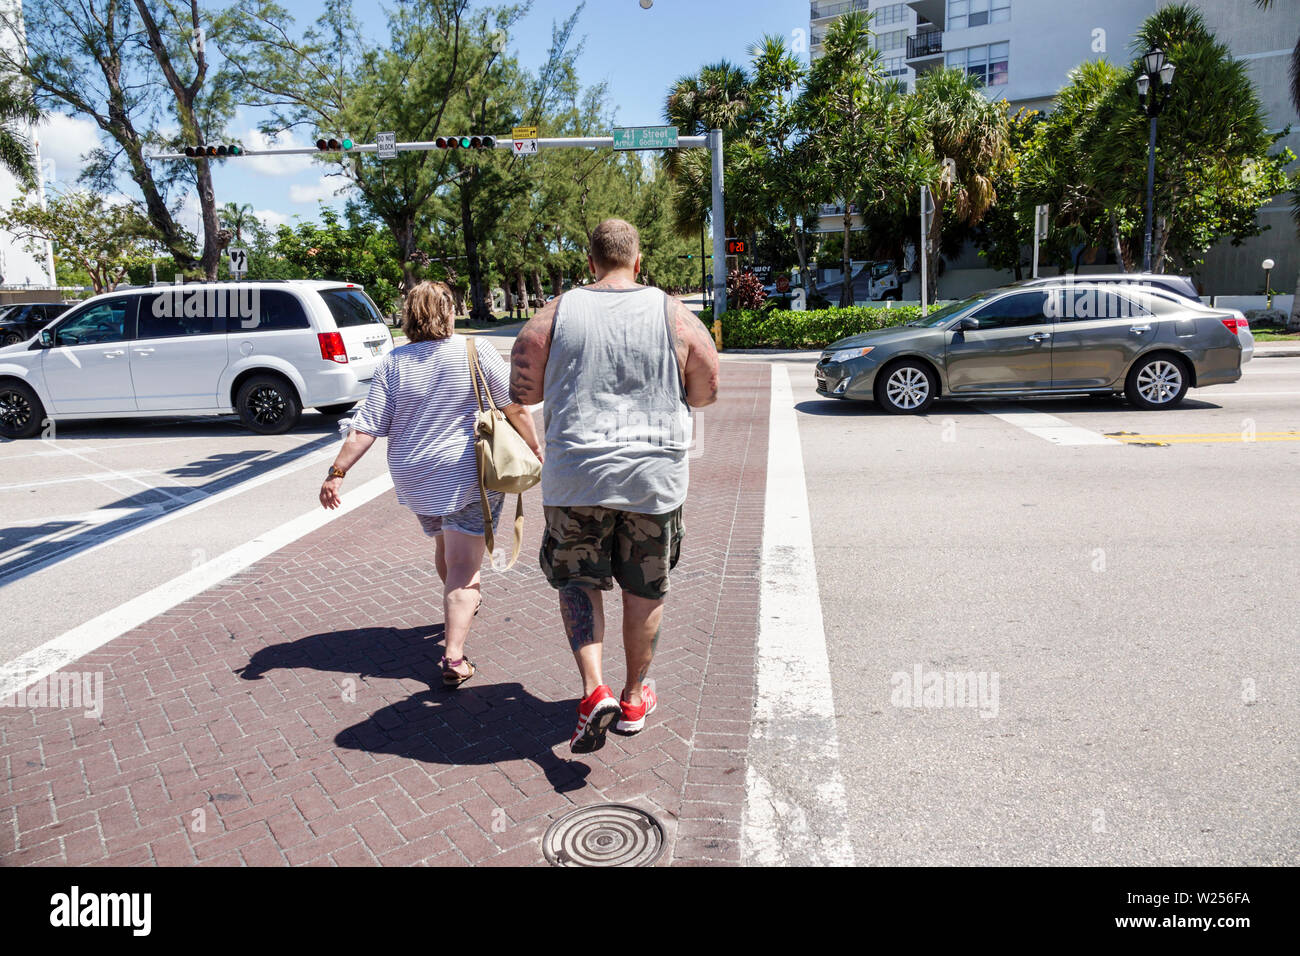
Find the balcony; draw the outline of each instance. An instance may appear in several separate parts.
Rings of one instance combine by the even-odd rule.
[[[849,12],[858,11],[866,12],[868,8],[868,0],[840,0],[840,2],[832,2],[812,3],[810,9],[810,20],[819,20],[833,18]]]
[[[938,55],[943,53],[942,31],[936,30],[908,37],[906,59],[910,61]]]

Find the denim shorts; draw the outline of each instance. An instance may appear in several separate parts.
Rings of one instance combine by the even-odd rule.
[[[476,493],[471,502],[460,510],[450,514],[439,516],[416,515],[426,536],[438,536],[445,530],[451,530],[472,536],[482,536],[485,532],[482,505],[479,497]],[[494,532],[498,522],[504,501],[504,493],[487,491],[488,504],[491,510]]]

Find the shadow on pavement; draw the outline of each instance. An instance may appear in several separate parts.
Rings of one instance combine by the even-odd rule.
[[[488,683],[479,675],[456,691],[442,688],[438,662],[442,655],[443,624],[413,628],[375,627],[328,632],[261,649],[238,674],[245,680],[257,680],[275,669],[311,669],[368,678],[418,681],[428,688],[374,712],[366,719],[337,733],[334,741],[339,747],[401,756],[429,764],[482,765],[524,758],[538,766],[558,793],[584,788],[589,767],[557,756],[553,748],[571,736],[577,700],[548,701],[537,698],[517,682]]]

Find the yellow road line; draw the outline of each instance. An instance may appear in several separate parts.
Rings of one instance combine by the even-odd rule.
[[[1186,437],[1133,435],[1117,436],[1109,436],[1122,443],[1139,444],[1144,443],[1163,444],[1186,443],[1240,443],[1244,444],[1268,442],[1300,441],[1300,434],[1281,436],[1265,436],[1257,435],[1252,439],[1238,434],[1233,436],[1213,437]]]

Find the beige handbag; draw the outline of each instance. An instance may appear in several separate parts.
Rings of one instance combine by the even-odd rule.
[[[481,505],[483,510],[485,543],[489,553],[494,550],[494,535],[491,512],[487,498],[487,491],[517,494],[513,547],[506,570],[516,562],[521,548],[523,525],[522,492],[537,484],[541,477],[541,463],[502,412],[495,405],[479,362],[474,337],[466,337],[466,344],[471,374],[479,409],[476,418],[476,455]]]

